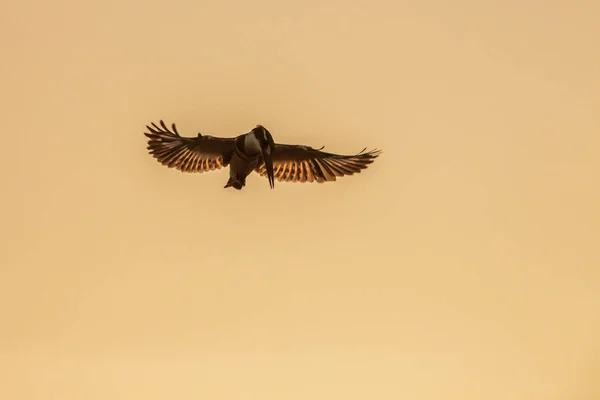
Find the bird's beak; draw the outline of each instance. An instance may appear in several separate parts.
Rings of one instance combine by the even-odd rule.
[[[269,146],[266,147],[262,149],[262,153],[269,182],[271,189],[275,188],[274,187],[274,172],[271,151],[272,153],[273,147],[269,145]]]

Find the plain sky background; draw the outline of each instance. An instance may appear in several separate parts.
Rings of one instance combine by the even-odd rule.
[[[0,274],[0,399],[404,399],[567,400],[600,398],[600,23],[599,1],[390,1],[140,1],[7,1],[0,12],[2,153],[0,160],[2,188]],[[251,176],[244,191],[224,190],[227,170],[191,176],[162,166],[147,154],[144,126],[160,119],[176,123],[182,135],[204,134],[235,136],[263,123],[278,141],[310,145],[341,153],[354,153],[366,146],[385,150],[365,172],[324,185],[280,183],[271,191],[265,178]]]

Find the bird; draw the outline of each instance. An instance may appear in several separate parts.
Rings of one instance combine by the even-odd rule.
[[[268,179],[270,188],[274,190],[275,182],[333,182],[338,177],[359,173],[375,160],[383,151],[376,149],[366,152],[366,148],[354,155],[343,155],[325,152],[323,147],[316,149],[309,146],[275,143],[271,134],[263,125],[257,125],[249,132],[233,137],[218,137],[198,133],[196,137],[185,137],[180,135],[174,122],[170,130],[162,119],[158,124],[146,125],[147,131],[143,133],[148,139],[147,151],[161,164],[185,173],[199,173],[216,170],[229,166],[229,178],[224,187],[239,190],[246,186],[246,179],[253,171]]]

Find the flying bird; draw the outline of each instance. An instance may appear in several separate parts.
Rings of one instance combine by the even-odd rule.
[[[229,179],[224,188],[232,187],[240,191],[246,184],[246,178],[253,171],[268,178],[270,186],[273,190],[275,180],[287,182],[316,182],[320,183],[335,181],[337,177],[359,173],[376,159],[382,151],[376,149],[365,153],[366,148],[356,155],[342,155],[330,153],[307,146],[275,143],[271,134],[264,126],[258,125],[249,132],[236,137],[222,138],[198,133],[197,137],[181,137],[173,122],[171,131],[161,119],[159,127],[154,123],[147,127],[148,131],[143,134],[148,138],[148,151],[157,161],[166,166],[187,173],[199,173],[216,170],[229,166]]]

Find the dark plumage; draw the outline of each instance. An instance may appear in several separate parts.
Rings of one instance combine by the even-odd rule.
[[[378,150],[365,152],[366,148],[356,155],[340,155],[326,152],[306,146],[281,144],[276,144],[276,150],[273,154],[274,177],[279,181],[292,182],[316,182],[320,183],[334,181],[339,177],[359,173],[376,159],[382,151]],[[260,163],[256,170],[262,176],[266,175],[264,163]]]
[[[150,154],[163,164],[170,168],[175,168],[183,172],[192,173],[199,173],[219,169],[229,164],[235,139],[229,138],[217,138],[209,136],[203,136],[200,134],[195,138],[181,137],[178,132],[175,124],[172,124],[172,131],[168,129],[164,122],[160,120],[161,128],[152,122],[152,127],[147,126],[149,133],[144,133],[149,139],[147,148]]]
[[[247,175],[253,171],[268,177],[272,188],[274,187],[274,180],[289,182],[326,182],[335,181],[337,177],[359,173],[370,165],[381,153],[380,149],[365,152],[366,148],[356,155],[340,155],[326,152],[307,146],[275,143],[269,131],[261,125],[257,125],[251,132],[231,138],[222,138],[199,134],[195,137],[181,137],[173,123],[171,131],[161,119],[160,126],[152,123],[145,134],[149,139],[147,148],[150,154],[162,164],[188,173],[198,173],[219,169],[230,165],[230,179],[225,187],[233,187],[239,190],[243,188]]]

